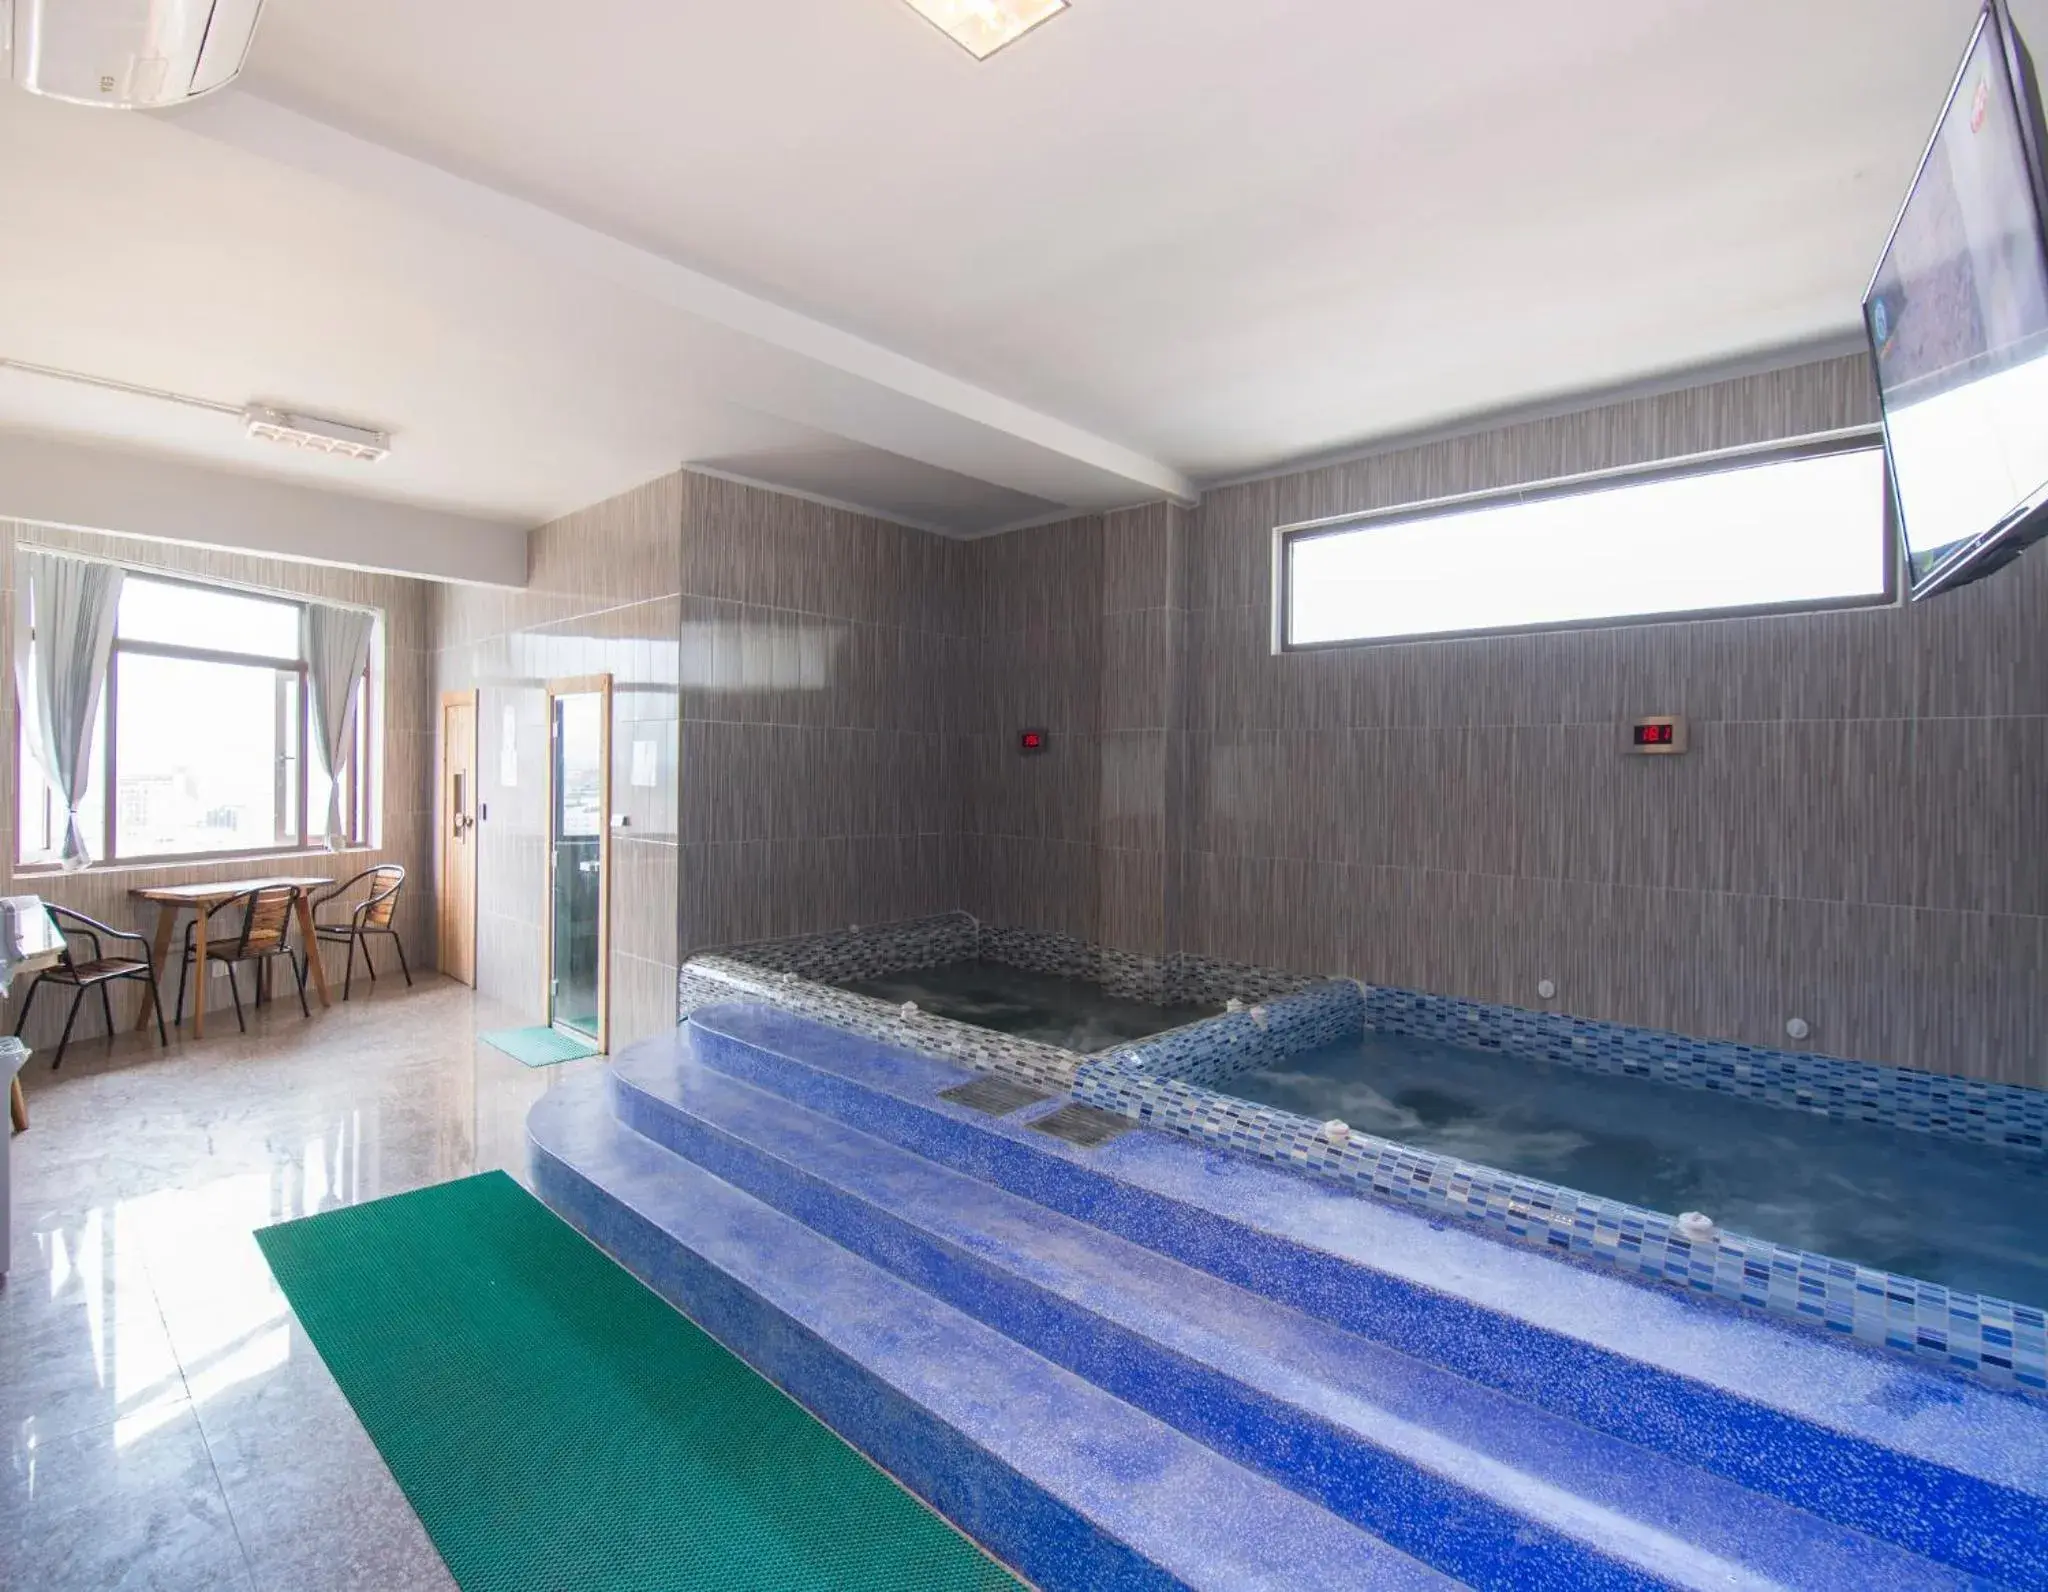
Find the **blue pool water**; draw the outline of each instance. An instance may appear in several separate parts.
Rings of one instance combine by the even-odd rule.
[[[1321,1121],[1337,1118],[1366,1133],[1665,1213],[1701,1210],[1729,1230],[2027,1304],[2048,1305],[2048,1159],[1891,1128],[1849,1123],[1643,1079],[1595,1074],[1412,1038],[1366,1034],[1218,1084],[1228,1094]]]
[[[1200,1005],[1155,1004],[1117,996],[1085,980],[1029,971],[986,960],[970,960],[847,983],[845,988],[896,1003],[914,1001],[921,1010],[973,1025],[1087,1054],[1217,1014],[1217,1007]]]

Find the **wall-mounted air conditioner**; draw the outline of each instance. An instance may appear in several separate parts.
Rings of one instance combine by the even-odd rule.
[[[13,82],[32,92],[81,104],[130,109],[170,107],[222,87],[234,79],[244,63],[264,0],[0,0],[0,59]]]

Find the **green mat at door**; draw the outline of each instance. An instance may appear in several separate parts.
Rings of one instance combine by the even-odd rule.
[[[286,1296],[464,1592],[737,1592],[741,1589],[1014,1589],[1012,1577],[800,1407],[604,1256],[504,1173],[491,1173],[269,1227],[256,1237]]]

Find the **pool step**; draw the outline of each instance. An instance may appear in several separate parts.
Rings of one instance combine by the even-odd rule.
[[[677,1048],[629,1052],[613,1070],[617,1115],[629,1127],[1079,1376],[1468,1585],[1530,1589],[1965,1586],[1966,1576],[1440,1370],[730,1078]]]
[[[536,1191],[558,1214],[1003,1560],[1044,1589],[1364,1587],[1433,1592],[1456,1584],[1286,1488],[1241,1467],[626,1127],[613,1116],[606,1077],[590,1074],[546,1093],[527,1118]]]
[[[622,1063],[632,1084],[697,1063],[972,1179],[1569,1422],[1930,1558],[2009,1585],[2048,1585],[2048,1414],[2039,1405],[1729,1310],[1539,1256],[1167,1135],[1131,1132],[1096,1150],[1076,1149],[1030,1129],[1057,1101],[994,1119],[938,1098],[969,1074],[764,1007],[731,1005],[701,1009],[682,1033],[635,1048]]]

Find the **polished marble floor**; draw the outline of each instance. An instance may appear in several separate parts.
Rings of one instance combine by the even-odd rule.
[[[10,1451],[0,1487],[0,1587],[39,1589],[237,1589],[402,1592],[455,1584],[270,1277],[251,1234],[268,1223],[501,1166],[524,1178],[523,1117],[537,1095],[593,1061],[531,1071],[476,1040],[477,1031],[518,1021],[459,986],[428,976],[412,992],[388,979],[306,1022],[291,1001],[267,1007],[245,1037],[228,1030],[165,1052],[131,1038],[77,1045],[54,1074],[42,1055],[28,1063],[31,1130],[14,1138],[13,1265],[0,1289],[0,1424]]]

